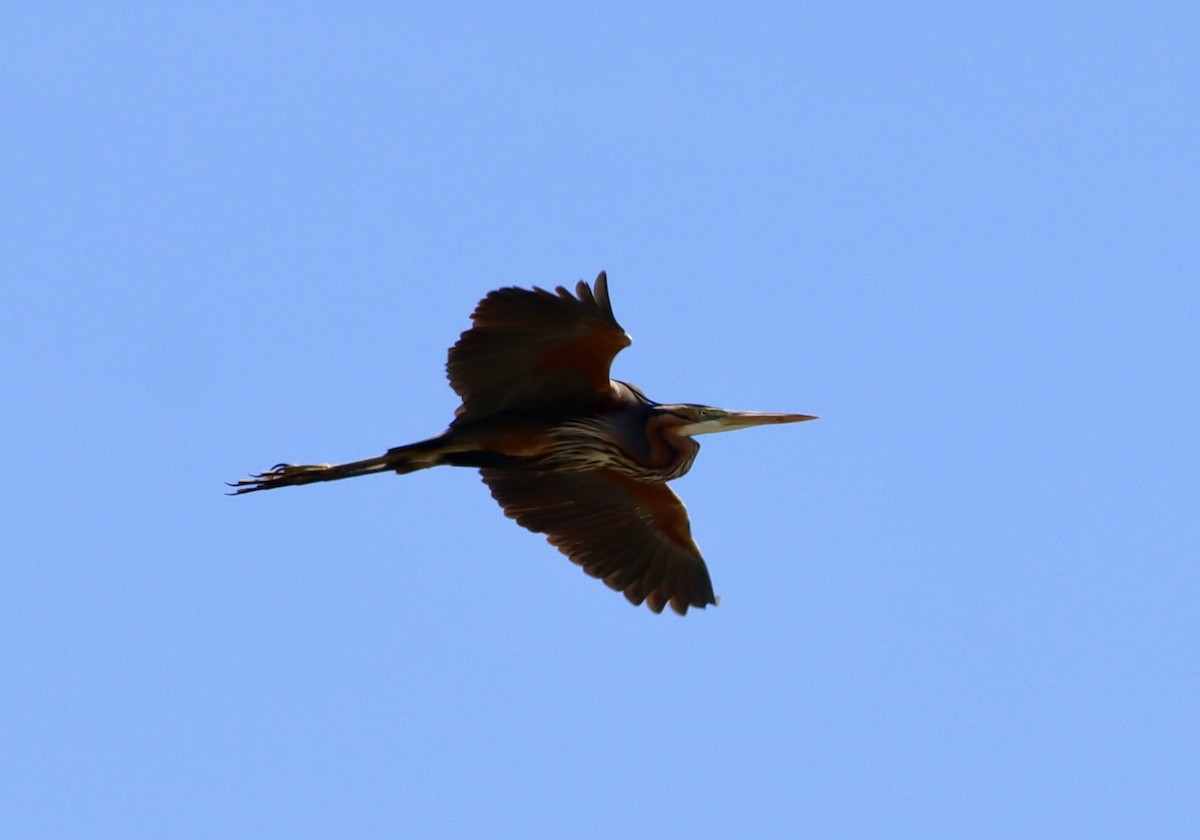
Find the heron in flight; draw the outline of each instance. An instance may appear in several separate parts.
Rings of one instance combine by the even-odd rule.
[[[381,456],[342,464],[280,465],[230,485],[239,494],[384,472],[407,473],[440,465],[475,467],[506,515],[533,532],[541,533],[571,560],[637,605],[644,603],[657,614],[668,604],[678,614],[717,603],[706,565],[692,537],[686,508],[666,483],[688,472],[700,448],[694,436],[767,424],[790,423],[817,419],[811,415],[733,411],[695,404],[663,404],[652,401],[633,385],[609,378],[612,360],[632,340],[614,318],[603,271],[591,286],[580,280],[573,295],[561,286],[555,290],[504,288],[488,293],[472,314],[472,325],[449,351],[447,367],[449,382],[462,400],[448,429],[436,437],[391,449]]]

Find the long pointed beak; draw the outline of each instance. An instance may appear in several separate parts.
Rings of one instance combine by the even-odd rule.
[[[717,423],[725,430],[731,430],[769,424],[777,424],[801,422],[819,419],[815,416],[802,414],[731,411],[717,419]]]

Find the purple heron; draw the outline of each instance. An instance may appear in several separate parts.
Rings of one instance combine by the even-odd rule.
[[[810,415],[730,411],[702,405],[656,403],[631,384],[609,379],[611,361],[632,340],[614,318],[603,271],[592,286],[580,280],[573,295],[561,286],[555,290],[504,288],[489,293],[472,313],[472,326],[449,351],[447,367],[449,382],[462,400],[448,429],[436,437],[390,450],[378,457],[335,465],[280,465],[232,484],[238,494],[384,472],[407,473],[443,464],[476,468],[505,513],[525,528],[542,534],[567,557],[636,605],[645,603],[657,614],[668,604],[678,613],[716,603],[707,567],[693,538],[684,504],[666,483],[687,473],[700,449],[694,436],[767,424],[790,423],[816,419]]]

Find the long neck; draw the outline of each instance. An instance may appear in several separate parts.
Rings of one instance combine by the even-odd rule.
[[[542,463],[558,468],[580,470],[611,469],[641,481],[667,481],[681,476],[688,471],[700,446],[690,438],[677,433],[678,418],[648,402],[624,406],[617,410],[572,419],[556,427],[552,433],[555,442],[550,451],[542,457]]]
[[[690,437],[678,433],[678,418],[665,411],[651,409],[651,415],[645,427],[646,437],[650,445],[650,460],[663,475],[657,480],[671,480],[681,477],[689,471],[700,448],[700,444]]]

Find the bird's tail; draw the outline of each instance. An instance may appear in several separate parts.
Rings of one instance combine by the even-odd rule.
[[[233,489],[232,495],[236,495],[281,487],[336,480],[383,472],[409,473],[439,464],[437,438],[391,449],[382,456],[339,464],[298,465],[279,464],[269,470],[229,484]]]

